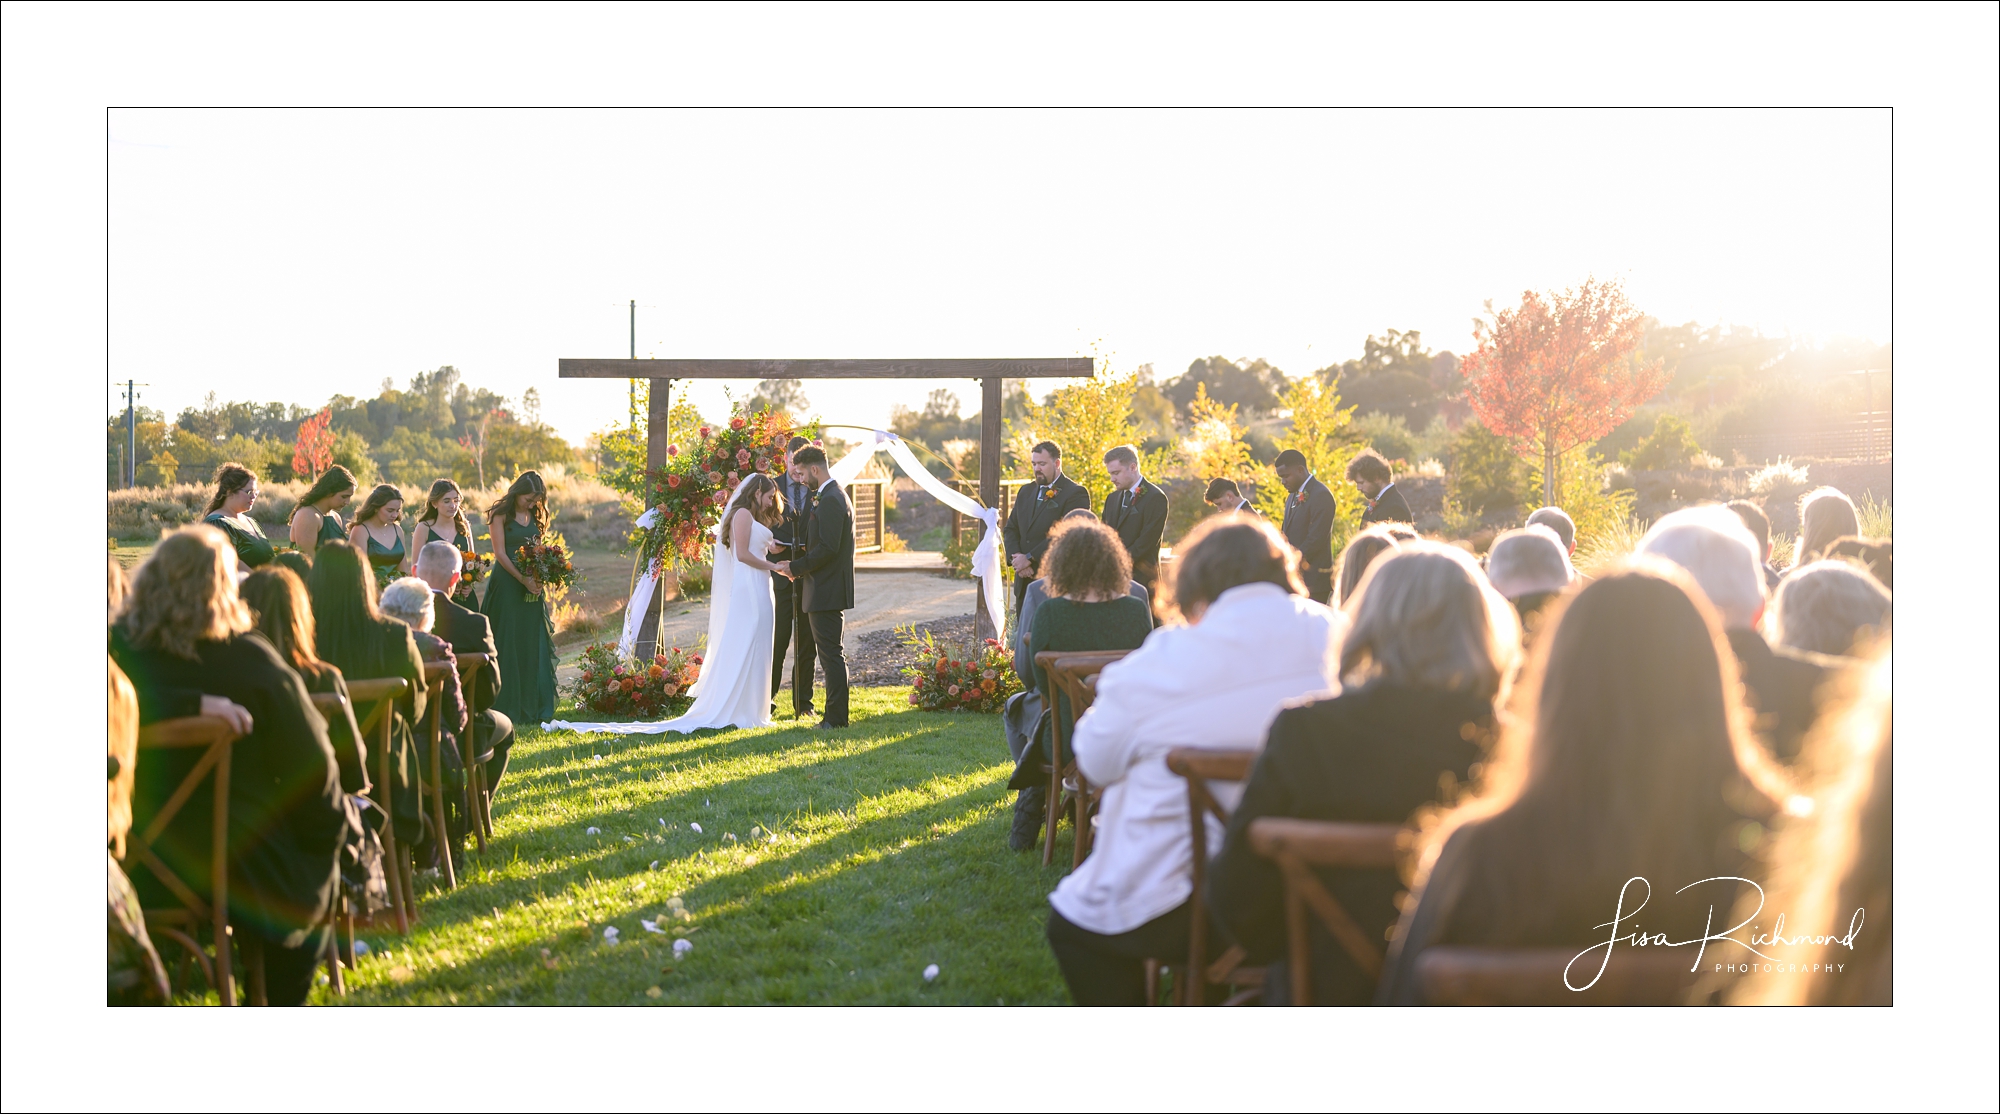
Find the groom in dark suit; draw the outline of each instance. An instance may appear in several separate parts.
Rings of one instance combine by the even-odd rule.
[[[791,703],[795,720],[813,717],[813,644],[809,625],[799,607],[800,596],[790,577],[773,577],[775,619],[772,674],[773,716],[777,712],[776,699],[782,684],[785,662],[789,653],[794,663]],[[811,445],[805,437],[793,436],[787,446],[784,471],[778,481],[783,500],[781,521],[773,530],[773,547],[768,559],[786,562],[804,555],[805,512],[809,507],[811,490],[794,469],[791,455]]]
[[[854,606],[854,569],[855,541],[851,510],[840,484],[831,479],[824,450],[809,446],[792,453],[793,466],[802,474],[810,491],[804,511],[804,554],[779,565],[779,572],[792,578],[826,684],[825,710],[817,727],[830,729],[849,726],[849,681],[841,642],[844,611]]]

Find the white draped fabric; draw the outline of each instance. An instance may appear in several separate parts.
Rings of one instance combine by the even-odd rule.
[[[886,451],[911,480],[946,506],[983,522],[984,529],[972,561],[972,572],[979,578],[989,616],[995,617],[997,626],[1004,627],[1005,592],[1001,572],[998,511],[984,507],[932,475],[896,433],[873,429],[872,436],[829,467],[830,475],[844,486],[851,484],[877,451]],[[656,588],[656,579],[649,568],[639,579],[628,603],[618,648],[620,654],[629,657],[634,653],[641,625]],[[657,509],[650,509],[638,519],[637,525],[647,528],[657,522]],[[719,582],[711,586],[711,600],[728,600],[726,585]],[[712,602],[710,646],[715,645],[716,616]],[[716,575],[721,578],[726,562],[715,562]]]

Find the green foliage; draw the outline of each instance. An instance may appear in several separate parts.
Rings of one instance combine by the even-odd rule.
[[[643,503],[646,490],[646,418],[651,380],[633,380],[634,389],[628,393],[628,420],[623,426],[615,426],[595,435],[587,448],[597,461],[599,480]]]
[[[1619,454],[1618,460],[1630,468],[1641,470],[1659,470],[1685,468],[1702,451],[1687,420],[1675,414],[1663,413],[1656,420],[1652,432],[1641,439],[1635,448]]]
[[[332,453],[332,463],[345,466],[356,476],[357,484],[365,488],[376,483],[377,469],[367,441],[359,434],[350,429],[337,431],[334,439]]]
[[[964,531],[956,542],[947,542],[941,555],[947,566],[949,575],[956,578],[972,579],[972,560],[979,541],[979,533],[975,531]],[[1012,573],[1011,568],[1003,564],[1002,571],[1004,577]]]
[[[1056,390],[1039,404],[1030,398],[1021,421],[1007,423],[1007,443],[1019,471],[1026,474],[1031,447],[1042,440],[1053,441],[1061,450],[1064,473],[1090,491],[1094,509],[1111,487],[1101,456],[1112,447],[1132,441],[1132,399],[1138,384],[1135,374],[1112,375],[1107,370],[1091,380]],[[1141,470],[1156,475],[1164,474],[1172,458],[1168,452],[1141,455]]]
[[[1466,421],[1446,451],[1448,473],[1447,496],[1463,513],[1477,518],[1497,509],[1513,509],[1529,497],[1530,474],[1528,465],[1514,452],[1505,439],[1489,431],[1475,419]]]
[[[1861,535],[1868,538],[1892,539],[1892,508],[1890,502],[1877,500],[1872,493],[1864,493],[1856,502],[1857,519]]]
[[[907,441],[920,443],[941,456],[945,456],[943,449],[950,442],[968,440],[976,443],[982,435],[978,418],[964,419],[960,414],[961,404],[957,394],[941,388],[930,392],[923,409],[919,412],[900,405],[892,407],[890,429]],[[977,479],[977,473],[967,473],[968,478]]]
[[[1366,337],[1363,357],[1320,369],[1315,376],[1331,384],[1337,384],[1342,394],[1363,419],[1372,416],[1400,419],[1408,429],[1422,426],[1436,416],[1442,393],[1436,384],[1442,377],[1438,358],[1422,344],[1419,332],[1388,329],[1383,338]]]
[[[1392,462],[1399,461],[1412,465],[1417,461],[1416,436],[1412,434],[1405,419],[1399,415],[1393,416],[1379,411],[1358,416],[1353,423],[1353,430],[1360,443],[1374,449]]]
[[[523,728],[494,804],[495,840],[486,855],[471,853],[456,890],[419,878],[420,915],[407,937],[363,929],[371,948],[348,975],[346,997],[318,987],[311,1001],[323,1005],[447,1004],[644,1005],[846,1004],[921,1005],[1062,1004],[1063,982],[1040,929],[1057,872],[1043,869],[1039,855],[1011,855],[1004,850],[1012,803],[1005,751],[995,761],[992,719],[911,710],[905,687],[855,688],[851,729],[829,735],[787,721],[766,729],[616,738]],[[1065,825],[1055,853],[1063,863],[1071,853]],[[559,716],[592,719],[564,703]],[[929,963],[940,967],[935,981],[921,976]]]
[[[430,433],[406,426],[397,429],[374,453],[385,473],[407,489],[426,489],[437,478],[451,478],[462,486],[471,485],[476,481],[469,455],[461,446]]]
[[[1580,530],[1574,560],[1575,567],[1587,575],[1599,575],[1615,562],[1635,551],[1646,530],[1647,526],[1628,514],[1622,518],[1612,520],[1587,537]]]
[[[1559,484],[1554,505],[1561,507],[1576,524],[1576,547],[1581,553],[1587,543],[1602,544],[1605,539],[1615,539],[1628,529],[1636,499],[1635,490],[1610,490],[1605,481],[1606,463],[1588,447],[1580,447],[1563,454],[1558,466]],[[1541,505],[1534,500],[1542,494],[1545,484],[1538,468],[1530,473],[1531,489],[1520,506],[1523,517]]]
[[[1243,439],[1245,428],[1237,416],[1238,406],[1218,402],[1208,397],[1205,385],[1197,385],[1196,395],[1188,407],[1187,431],[1179,444],[1180,466],[1190,477],[1206,482],[1220,477],[1245,482],[1253,477],[1255,469],[1250,447]]]

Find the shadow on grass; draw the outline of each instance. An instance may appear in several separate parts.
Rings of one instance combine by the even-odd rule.
[[[721,762],[760,758],[787,764],[743,778],[664,793],[644,803],[646,813],[715,816],[719,826],[758,823],[784,832],[776,843],[725,842],[719,832],[651,832],[629,844],[621,837],[642,830],[625,809],[603,815],[606,833],[580,856],[562,847],[564,822],[517,830],[505,822],[488,871],[477,860],[459,891],[427,895],[411,941],[381,940],[396,958],[364,967],[350,1002],[680,1003],[981,1004],[1064,1001],[1061,981],[1042,938],[1047,893],[1062,872],[1005,848],[1011,801],[996,720],[963,721],[933,713],[901,712],[870,717],[837,743],[798,729],[701,739],[699,748]],[[660,768],[687,762],[687,751],[624,760],[631,768],[593,782],[603,788],[645,786]],[[691,954],[675,962],[669,936],[645,932],[638,918],[660,916],[677,893],[693,918],[672,924],[694,944]],[[563,760],[558,746],[538,753],[532,766]],[[603,943],[605,925],[619,926],[623,944]],[[932,962],[942,971],[933,983],[920,974]],[[846,809],[821,810],[817,794]],[[648,869],[653,858],[671,862],[661,873]],[[1059,841],[1058,863],[1067,864],[1066,839]],[[720,796],[724,808],[696,808]],[[498,915],[525,906],[522,918]]]

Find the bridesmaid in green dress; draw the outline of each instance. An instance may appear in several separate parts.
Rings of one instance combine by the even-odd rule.
[[[468,521],[462,510],[462,493],[456,484],[448,478],[441,478],[433,482],[428,494],[425,508],[412,532],[410,552],[418,555],[430,541],[444,541],[459,550],[463,559],[468,562],[476,554],[476,547]],[[452,597],[458,604],[477,610],[477,602],[472,583],[462,580]]]
[[[260,492],[255,474],[238,462],[226,462],[219,467],[215,475],[216,490],[203,521],[223,531],[229,538],[238,558],[239,565],[245,572],[271,562],[275,556],[275,549],[248,513]]]
[[[395,485],[381,484],[375,488],[356,514],[349,528],[349,542],[366,553],[378,590],[397,577],[408,574],[410,566],[409,551],[405,544],[400,522],[404,499]]]
[[[300,499],[289,522],[289,536],[294,547],[309,560],[315,559],[319,546],[330,541],[347,540],[347,527],[336,512],[348,504],[357,485],[354,475],[344,466],[332,464]]]
[[[557,692],[552,623],[541,595],[541,585],[523,575],[512,559],[521,546],[544,535],[551,517],[544,482],[536,471],[523,472],[503,496],[488,509],[489,532],[494,544],[495,572],[480,609],[490,620],[500,660],[501,687],[493,706],[517,724],[538,724],[553,718]]]

